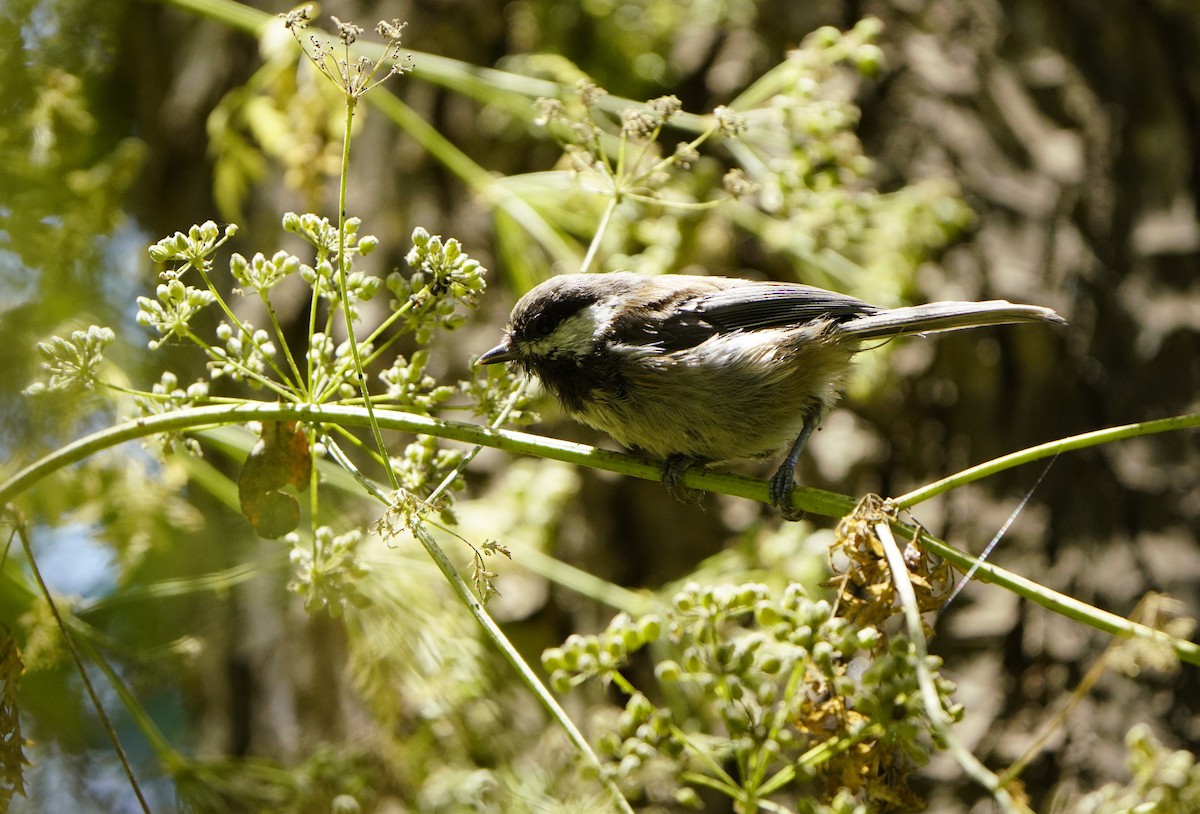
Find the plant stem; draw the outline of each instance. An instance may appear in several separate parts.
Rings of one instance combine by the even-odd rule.
[[[408,49],[414,63],[412,76],[474,99],[484,104],[501,107],[508,113],[532,121],[536,115],[529,101],[541,97],[555,98],[572,90],[570,86],[549,80],[477,65],[435,54]],[[280,24],[277,15],[251,8],[233,0],[154,0],[162,5],[174,7],[258,37],[266,26]],[[702,133],[711,127],[711,117],[679,111],[671,117],[671,127],[688,132]],[[597,108],[618,114],[626,108],[644,103],[608,94],[597,100]],[[356,42],[356,50],[377,60],[386,47],[376,43]]]
[[[1030,809],[1013,799],[998,777],[984,766],[971,752],[962,745],[952,731],[952,720],[943,707],[929,664],[923,625],[917,599],[903,554],[897,544],[887,518],[880,518],[874,525],[876,535],[882,544],[892,576],[892,580],[902,607],[909,641],[913,648],[917,677],[927,718],[932,732],[946,743],[948,750],[964,771],[992,794],[993,798],[1005,812],[1033,813]]]
[[[364,408],[355,406],[248,402],[237,405],[216,405],[188,408],[132,420],[100,431],[63,446],[0,482],[0,504],[4,504],[56,471],[123,442],[157,434],[256,421],[298,420],[315,424],[331,423],[368,428],[371,419]],[[653,481],[660,479],[661,463],[552,438],[390,410],[378,410],[374,412],[381,428],[436,436],[551,459]],[[1147,637],[1169,643],[1182,661],[1200,667],[1200,644],[1182,640],[1092,606],[986,562],[977,568],[980,580],[994,582],[1046,608],[1111,634]],[[767,484],[760,480],[693,469],[684,474],[685,486],[768,503]],[[805,512],[839,518],[853,509],[855,502],[851,497],[801,486],[794,491],[794,505]],[[923,532],[919,544],[965,570],[974,564],[975,558]],[[901,534],[907,538],[916,535],[913,528],[901,525]]]
[[[9,513],[13,516],[17,534],[24,549],[28,563],[44,599],[48,605],[70,653],[83,683],[99,719],[116,753],[131,788],[134,793],[143,812],[150,814],[151,809],[140,787],[115,729],[105,711],[86,669],[81,655],[64,619],[59,610],[51,592],[41,573],[27,536],[27,529],[15,510],[10,509]]]
[[[249,330],[246,325],[233,311],[209,276],[208,271],[211,261],[205,261],[204,263],[190,262],[189,264],[202,279],[217,304],[239,335],[257,347],[253,331]],[[281,382],[286,380],[286,376],[273,359],[259,348],[262,358],[275,372]],[[245,375],[266,383],[274,383],[268,379],[238,364]],[[208,352],[209,346],[189,329],[187,335]],[[213,246],[214,250],[224,244],[229,237],[224,237]],[[282,334],[277,330],[277,335],[282,342]],[[218,361],[222,361],[219,357],[213,357]],[[234,361],[228,358],[224,361]]]
[[[354,322],[347,284],[347,261],[345,241],[346,205],[352,124],[358,98],[350,88],[346,88],[346,117],[344,128],[338,203],[338,269],[340,293],[344,316],[347,338],[354,364],[355,374],[369,419],[369,424],[391,486],[394,491],[399,489],[399,481],[390,460],[374,409],[354,332]]]
[[[423,148],[436,158],[477,194],[518,223],[559,264],[573,263],[578,255],[574,246],[525,200],[510,189],[502,179],[498,179],[460,150],[399,98],[381,89],[368,98],[371,103],[418,142]]]
[[[487,612],[483,604],[472,592],[444,551],[421,521],[416,521],[408,529],[421,544],[460,600],[491,641],[548,713],[558,724],[581,755],[592,765],[620,812],[634,813],[612,779],[602,775],[600,760],[572,720]],[[388,496],[363,476],[359,482],[384,506],[391,506]]]
[[[277,340],[286,360],[295,382],[295,387],[301,398],[307,400],[311,397],[308,390],[309,383],[299,369],[273,305],[265,292],[260,292],[260,297],[271,322]],[[286,377],[279,371],[280,379],[286,381]]]
[[[1019,465],[1064,452],[1161,432],[1200,427],[1200,412],[1161,419],[1107,428],[1049,442],[1006,455],[969,468],[960,472],[912,491],[895,499],[893,503],[900,509],[905,509],[955,488]]]
[[[233,364],[244,379],[255,382],[276,393],[281,399],[290,400],[296,400],[295,393],[280,383],[244,365],[239,361],[228,355],[219,356],[213,353],[213,348],[187,326],[185,330],[185,336],[204,351],[213,362]],[[239,324],[238,331],[250,341],[253,337],[250,333],[243,331]],[[285,378],[280,374],[281,380]]]
[[[609,198],[605,209],[598,224],[586,254],[578,270],[582,273],[588,272],[595,257],[620,199],[620,193],[615,190]]]
[[[484,629],[487,635],[552,718],[558,723],[574,746],[589,764],[599,770],[601,765],[598,757],[574,723],[487,612],[483,605],[473,594],[437,542],[422,524],[415,524],[412,531],[473,617]],[[618,810],[633,814],[632,809],[612,779],[599,772],[599,776]]]

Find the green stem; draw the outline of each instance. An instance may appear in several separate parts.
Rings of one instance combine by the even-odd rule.
[[[423,300],[428,297],[432,290],[430,285],[426,285],[418,292],[413,293],[405,302],[400,305],[379,324],[371,333],[365,341],[365,344],[374,344],[387,329],[399,319],[413,309],[415,302]]]
[[[611,173],[612,177],[613,186],[618,189],[621,187],[625,169],[626,158],[628,146],[628,139],[623,133],[619,139],[616,164]]]
[[[612,779],[602,774],[600,760],[574,723],[505,635],[467,585],[436,541],[421,524],[416,524],[412,530],[460,599],[522,680],[548,713],[561,727],[575,748],[598,773],[616,808],[627,814],[633,814],[633,810]]]
[[[558,724],[584,759],[594,767],[613,799],[613,803],[620,811],[633,814],[632,809],[612,779],[602,775],[600,760],[574,723],[492,618],[482,603],[472,592],[444,551],[420,520],[410,524],[409,530],[420,543],[471,615],[484,630],[486,635],[550,715]],[[360,482],[369,493],[385,506],[391,505],[387,496],[365,477],[360,477]]]
[[[483,104],[501,107],[510,114],[531,121],[536,117],[530,101],[539,97],[556,98],[573,91],[572,87],[552,81],[473,64],[434,54],[407,49],[413,58],[414,66],[411,73],[414,77],[474,99]],[[231,0],[152,0],[158,3],[213,20],[256,37],[260,36],[266,26],[280,24],[277,15],[257,10]],[[687,132],[700,133],[711,127],[711,117],[681,112],[671,116],[671,127]],[[608,94],[597,100],[597,108],[618,114],[626,108],[644,103]],[[375,59],[384,53],[385,45],[363,41],[356,44],[356,50]]]
[[[314,385],[313,391],[316,395],[312,402],[323,403],[336,396],[347,374],[356,376],[355,367],[365,368],[366,364],[360,360],[357,367],[353,355],[348,362],[345,358],[335,359],[330,368],[321,370],[322,375]],[[355,400],[360,403],[373,400],[369,393],[364,397],[362,388],[360,385],[359,394]]]
[[[897,508],[905,509],[955,488],[975,481],[1007,469],[1064,452],[1145,435],[1189,428],[1200,427],[1200,412],[1161,419],[1107,428],[1053,441],[1012,453],[969,468],[951,476],[919,488],[897,498],[893,502]]]
[[[321,276],[317,271],[320,260],[318,256],[313,265],[314,272],[309,309],[309,323],[306,338],[308,345],[304,350],[304,354],[306,361],[306,371],[305,386],[310,396],[310,401],[320,401],[319,397],[314,400],[310,395],[317,392],[316,372],[321,362],[314,352],[313,339],[316,333],[317,318],[320,307]]]
[[[78,647],[41,573],[27,536],[25,525],[14,510],[9,511],[13,515],[17,534],[24,549],[28,563],[44,599],[48,605],[75,664],[78,672],[100,721],[116,753],[130,786],[136,797],[141,808],[146,814],[150,814],[151,810],[138,783],[116,731],[105,711],[86,669]]]
[[[284,373],[274,360],[261,349],[254,340],[254,333],[246,327],[245,323],[233,312],[212,281],[206,270],[203,266],[193,265],[204,281],[208,289],[213,295],[220,308],[237,331],[239,336],[244,337],[246,341],[252,343],[261,355],[263,359],[271,368],[282,382],[287,378]],[[243,368],[247,375],[252,375],[253,371]],[[196,336],[196,341],[205,347],[204,343]],[[264,382],[269,380],[253,374]],[[276,332],[282,343],[282,333]]]
[[[797,773],[797,767],[816,768],[863,740],[880,737],[884,731],[880,724],[874,723],[864,727],[852,735],[835,735],[809,749],[791,764],[783,767],[759,788],[759,793],[764,796],[772,794],[793,782]]]
[[[475,444],[462,458],[453,471],[446,475],[442,481],[426,499],[432,504],[443,494],[451,488],[455,480],[462,475],[466,468],[483,448],[484,444]],[[511,394],[507,402],[491,424],[492,429],[497,429],[503,426],[523,396],[527,384],[527,380],[521,382]]]
[[[728,784],[718,779],[695,772],[684,772],[679,779],[694,786],[702,786],[718,792],[736,801],[741,799],[741,788],[731,780]]]
[[[1172,637],[1163,632],[1090,605],[1072,597],[1059,593],[1036,582],[987,562],[979,562],[973,557],[922,531],[919,545],[957,566],[963,572],[975,567],[975,579],[980,582],[993,583],[1065,617],[1082,622],[1096,629],[1113,635],[1146,638],[1169,644],[1182,661],[1200,667],[1200,644]],[[902,528],[901,532],[906,536],[912,533],[912,529]]]
[[[511,190],[502,180],[498,179],[447,140],[440,132],[397,97],[381,90],[369,96],[369,101],[468,186],[474,192],[518,223],[558,263],[573,264],[577,256],[577,250],[527,202]]]
[[[1013,799],[998,777],[984,766],[957,738],[952,731],[952,720],[943,707],[929,663],[923,624],[916,595],[903,554],[897,544],[888,521],[882,517],[874,526],[876,534],[882,545],[903,612],[909,640],[913,648],[917,677],[927,718],[932,732],[946,744],[948,750],[965,772],[988,791],[1004,811],[1033,814],[1029,808]]]
[[[581,265],[579,271],[584,273],[588,272],[609,225],[613,214],[619,203],[621,193],[614,191],[608,201]]]
[[[519,560],[523,568],[577,594],[633,616],[643,615],[653,611],[660,605],[653,596],[625,588],[560,560],[531,545],[512,544],[514,559]]]
[[[718,207],[729,200],[718,199],[703,201],[682,201],[630,192],[626,192],[623,197],[666,209],[672,209],[680,211],[704,211]]]
[[[180,762],[179,753],[172,747],[136,696],[118,672],[98,650],[87,636],[80,636],[79,640],[81,645],[91,659],[104,674],[124,707],[152,748],[159,759],[170,767]],[[68,623],[78,632],[89,628],[76,618]]]
[[[631,697],[638,693],[636,687],[622,674],[616,669],[604,674],[609,677],[617,688],[626,695]]]
[[[708,786],[721,791],[734,799],[738,799],[741,793],[741,786],[709,752],[696,746],[677,725],[671,723],[670,728],[673,736],[687,747],[711,773],[711,776],[685,772],[684,778],[695,784]]]
[[[340,290],[348,342],[353,360],[356,378],[370,422],[370,427],[392,489],[399,490],[399,480],[391,464],[381,430],[377,421],[354,331],[354,323],[347,282],[347,269],[348,263],[345,243],[346,207],[352,124],[358,97],[347,86],[346,106],[339,190],[338,217],[338,270]]]
[[[797,660],[793,667],[775,710],[764,742],[777,742],[778,735],[788,723],[789,711],[788,699],[795,698],[801,687],[801,683],[807,672],[809,662],[807,657]],[[763,785],[770,763],[770,756],[761,747],[756,769],[751,779],[754,785],[764,797],[772,793]]]
[[[396,332],[387,338],[370,352],[366,357],[364,361],[364,365],[369,367],[380,358],[387,353],[390,348],[405,335],[403,332]],[[374,346],[374,339],[369,339],[363,344]],[[373,331],[372,338],[376,335]]]
[[[278,342],[294,378],[296,390],[303,400],[309,400],[308,382],[301,373],[296,362],[273,305],[265,292],[260,291],[260,297],[267,312]],[[280,372],[280,378],[285,379],[284,374]]]
[[[664,157],[651,167],[636,180],[640,181],[648,177],[655,173],[662,171],[675,162],[675,154],[673,153]],[[715,133],[720,129],[717,125],[711,126],[690,142],[689,146],[693,149],[697,149]],[[674,117],[671,118],[673,123]]]
[[[365,408],[354,406],[248,402],[237,406],[221,405],[188,408],[133,420],[98,432],[67,444],[19,471],[0,484],[0,504],[4,504],[58,470],[120,443],[156,434],[255,421],[299,421],[362,427],[371,426]],[[376,410],[377,423],[384,429],[425,434],[570,463],[648,480],[659,480],[662,463],[562,440],[390,410]],[[1108,633],[1151,638],[1170,644],[1183,662],[1200,666],[1200,645],[1173,637],[1061,594],[988,562],[977,568],[980,580],[996,583],[1044,607]],[[765,481],[693,469],[684,474],[685,486],[763,502],[769,502]],[[823,516],[842,517],[853,509],[855,501],[847,496],[801,486],[794,491],[794,506],[803,511]],[[919,544],[965,570],[974,565],[975,558],[924,533]],[[915,530],[904,526],[900,532],[911,537]]]
[[[213,347],[187,327],[183,336],[202,349],[211,360],[222,364],[231,363],[246,380],[255,382],[277,394],[282,400],[296,400],[296,395],[279,383],[245,366],[239,361],[227,355],[219,356],[213,353]],[[247,336],[251,335],[243,332]]]
[[[653,168],[645,170],[639,173],[638,170],[648,158],[654,148],[661,133],[662,127],[660,124],[641,145],[641,149],[635,160],[631,163],[629,173],[622,185],[626,188],[630,188],[639,184],[649,178]]]

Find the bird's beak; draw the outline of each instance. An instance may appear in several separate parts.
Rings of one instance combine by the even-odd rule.
[[[513,361],[516,357],[513,349],[509,344],[507,339],[495,347],[485,353],[476,360],[475,365],[485,365]]]

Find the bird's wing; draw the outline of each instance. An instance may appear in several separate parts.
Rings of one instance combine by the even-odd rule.
[[[738,281],[734,284],[681,297],[666,298],[659,304],[660,318],[651,320],[638,319],[620,327],[618,333],[623,341],[668,352],[693,347],[717,334],[801,325],[816,320],[829,319],[840,321],[879,313],[881,309],[852,297],[801,284]],[[721,278],[706,278],[713,281]]]
[[[856,298],[805,285],[786,283],[752,283],[728,288],[699,297],[681,308],[722,331],[744,330],[799,325],[818,319],[832,319],[836,321],[877,313],[880,309]]]

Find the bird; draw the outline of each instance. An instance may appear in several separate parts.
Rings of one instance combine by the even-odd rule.
[[[795,467],[807,441],[836,401],[848,377],[853,357],[868,343],[881,343],[901,335],[926,334],[1021,322],[1066,323],[1050,308],[998,300],[978,302],[945,301],[897,308],[882,308],[854,297],[803,284],[698,274],[562,273],[531,289],[514,305],[500,342],[477,359],[476,365],[504,363],[538,379],[570,417],[606,433],[619,443],[662,460],[661,480],[676,499],[692,499],[682,480],[689,467],[742,459],[764,459],[787,453],[769,481],[769,500],[791,520],[798,516],[791,506]]]

